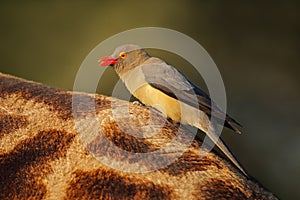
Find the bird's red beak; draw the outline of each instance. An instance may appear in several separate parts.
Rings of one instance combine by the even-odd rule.
[[[118,61],[118,59],[114,58],[111,56],[106,56],[101,58],[97,61],[100,62],[99,65],[100,66],[107,66],[116,64]]]

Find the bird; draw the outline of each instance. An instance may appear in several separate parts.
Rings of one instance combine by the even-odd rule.
[[[155,108],[176,122],[193,126],[206,133],[209,137],[232,163],[244,174],[248,176],[245,170],[221,138],[216,135],[215,129],[211,127],[210,117],[213,116],[217,119],[225,119],[224,126],[227,127],[237,133],[241,133],[239,129],[242,125],[227,114],[223,112],[221,108],[201,89],[193,83],[178,70],[161,59],[156,57],[152,57],[144,48],[134,44],[127,44],[117,47],[111,56],[107,56],[101,57],[98,61],[100,66],[112,66],[131,94],[143,104]],[[216,109],[212,111],[212,104]]]

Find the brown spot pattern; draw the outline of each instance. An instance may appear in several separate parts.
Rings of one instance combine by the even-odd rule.
[[[52,130],[42,131],[32,138],[26,140],[19,144],[8,154],[4,154],[0,155],[0,199],[26,199],[30,197],[34,197],[40,199],[46,195],[46,186],[41,181],[40,177],[51,172],[51,168],[47,163],[52,160],[65,156],[67,150],[74,137],[74,135],[62,131]]]
[[[102,129],[104,130],[103,133],[102,137],[106,137],[118,147],[130,152],[140,153],[144,153],[153,151],[158,149],[159,147],[147,141],[147,139],[141,138],[137,138],[132,135],[131,135],[127,133],[131,133],[135,131],[142,131],[140,130],[133,130],[131,125],[129,124],[123,124],[122,127],[123,130],[121,130],[116,122],[112,121],[105,124]],[[94,140],[97,141],[103,141],[103,138],[102,140],[100,135],[99,138]]]
[[[93,111],[90,106],[85,106],[90,104],[90,102],[95,102],[94,98],[86,95],[69,93],[64,90],[51,88],[38,83],[28,82],[24,80],[12,77],[1,77],[0,82],[0,97],[5,97],[6,95],[15,94],[21,95],[25,100],[33,100],[37,102],[45,104],[52,107],[58,114],[58,116],[64,120],[67,120],[73,117],[72,100],[76,101],[76,105],[74,105],[74,109],[78,115],[88,113]],[[111,103],[105,98],[97,99],[96,105],[106,107]]]
[[[166,126],[170,126],[170,123],[165,123],[161,129],[159,133],[152,137],[148,138],[137,138],[129,134],[134,131],[143,131],[140,127],[129,124],[122,124],[122,131],[118,125],[115,121],[107,121],[103,127],[103,134],[99,133],[99,134],[92,142],[87,145],[88,150],[94,155],[98,157],[109,157],[116,161],[130,163],[138,163],[147,167],[150,169],[155,168],[158,166],[165,166],[171,160],[175,160],[178,155],[178,153],[171,149],[171,153],[166,149],[163,148],[166,143],[170,142],[170,138],[174,137],[174,132],[170,131]],[[180,138],[178,139],[182,141],[186,139],[186,135],[181,131],[179,131]],[[127,122],[126,118],[123,122]],[[164,139],[160,138],[164,135]],[[125,153],[123,152],[132,152],[130,153]],[[154,152],[153,154],[149,152]]]
[[[15,131],[19,129],[20,128],[27,126],[29,123],[26,117],[18,115],[6,115],[0,114],[0,138],[4,135]]]
[[[248,199],[250,198],[246,196],[240,188],[236,187],[232,184],[232,181],[223,179],[224,180],[216,179],[210,179],[210,180],[200,186],[199,191],[199,196],[212,197],[210,198],[221,200],[229,200],[227,199],[235,200],[239,200]]]
[[[149,142],[145,139],[140,139],[125,133],[119,129],[115,122],[106,122],[104,129],[103,134],[99,134],[92,142],[87,145],[88,150],[94,155],[100,156],[111,157],[111,159],[119,162],[138,163],[145,165],[152,165],[148,161],[152,162],[155,157],[151,154],[145,154],[143,153],[151,152],[155,150],[159,149],[159,147]],[[135,154],[123,154],[124,151],[130,152]],[[144,162],[147,161],[147,163]]]
[[[142,180],[128,176],[122,175],[116,171],[108,170],[98,170],[90,172],[86,172],[78,170],[75,173],[75,178],[69,183],[69,187],[65,199],[130,199],[174,199],[172,191],[169,187],[156,184],[146,180]]]
[[[171,175],[174,176],[182,176],[186,174],[186,172],[201,171],[205,171],[209,169],[210,168],[215,167],[221,171],[222,167],[216,160],[207,157],[207,156],[202,157],[192,152],[188,151],[184,153],[178,158],[178,159],[166,168],[162,169],[162,171],[166,172]]]

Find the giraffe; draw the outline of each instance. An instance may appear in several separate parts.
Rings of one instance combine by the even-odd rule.
[[[179,131],[184,135],[187,130],[179,130],[177,124],[169,120],[165,121],[161,115],[154,116],[155,123],[164,123],[159,133],[152,137],[139,138],[126,134],[117,124],[112,116],[111,107],[112,102],[116,102],[120,106],[128,105],[128,102],[98,94],[89,94],[81,92],[76,92],[52,88],[35,82],[29,81],[9,75],[0,73],[0,199],[278,199],[275,195],[267,190],[252,178],[247,177],[240,173],[230,162],[213,151],[208,153],[205,157],[198,157],[203,151],[200,147],[202,141],[194,140],[181,156],[168,166],[144,173],[132,173],[112,168],[102,163],[91,154],[82,140],[74,123],[74,116],[72,112],[72,97],[94,99],[96,115],[100,124],[82,124],[81,130],[88,134],[91,128],[100,127],[104,136],[120,148],[130,152],[144,152],[153,151],[160,148],[174,137],[174,133]],[[151,110],[141,106],[129,103],[129,115],[120,116],[119,121],[128,131],[153,131],[150,129],[145,130],[138,128],[148,123]],[[98,137],[95,141],[88,144],[90,148],[101,146],[103,138]],[[83,113],[78,117],[87,118],[89,113]],[[129,158],[123,162],[131,162]],[[165,156],[170,156],[167,152]]]

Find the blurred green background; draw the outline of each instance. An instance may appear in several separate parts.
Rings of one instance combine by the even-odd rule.
[[[300,51],[300,5],[295,1],[253,1],[249,2],[235,1],[214,1],[58,1],[0,1],[0,71],[60,88],[72,89],[75,77],[80,64],[87,55],[98,43],[115,34],[133,28],[151,26],[165,27],[179,31],[195,39],[207,50],[218,66],[223,78],[226,89],[229,113],[236,118],[244,125],[243,134],[239,136],[232,134],[228,131],[224,131],[223,137],[232,150],[250,173],[267,188],[283,199],[300,199],[300,77],[299,55]],[[110,74],[111,83],[104,83],[97,87],[103,89],[102,93],[109,94],[109,86],[118,79],[111,69]],[[182,63],[169,59],[173,56],[165,53],[160,56],[175,66]],[[192,81],[197,82],[193,76]]]

